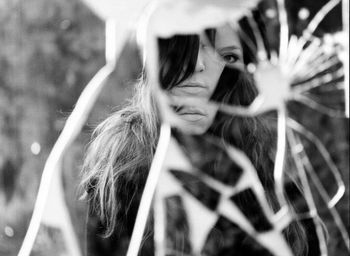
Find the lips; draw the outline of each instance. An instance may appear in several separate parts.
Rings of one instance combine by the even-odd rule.
[[[185,82],[182,84],[183,86],[194,87],[204,88],[206,89],[209,87],[204,84],[199,82]]]
[[[189,121],[198,121],[202,119],[207,117],[207,114],[204,112],[196,108],[190,107],[182,107],[176,112],[186,120]]]

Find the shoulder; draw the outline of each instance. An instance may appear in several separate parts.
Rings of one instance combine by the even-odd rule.
[[[110,151],[108,155],[109,156],[113,157],[116,162],[120,161],[123,162],[138,159],[137,163],[141,161],[140,157],[146,153],[145,151],[150,151],[150,145],[152,142],[142,116],[142,112],[135,108],[128,107],[112,114],[112,115],[105,120],[95,129],[92,140],[102,151]]]
[[[149,145],[147,133],[143,123],[141,115],[137,109],[126,108],[112,114],[97,126],[93,132],[91,140],[85,153],[85,157],[83,167],[83,184],[88,185],[92,182],[98,184],[102,183],[102,178],[107,179],[118,174],[118,177],[124,173],[133,173],[140,167],[147,167],[150,160],[152,151]]]

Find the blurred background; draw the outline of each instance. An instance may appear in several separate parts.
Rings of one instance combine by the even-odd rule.
[[[91,78],[104,64],[104,23],[97,17],[80,0],[0,0],[0,167],[0,256],[17,255],[31,217],[43,168],[47,157],[78,97]],[[110,113],[122,107],[132,93],[134,81],[138,77],[141,68],[139,54],[132,35],[130,41],[126,46],[115,71],[107,83],[78,139],[65,155],[63,163],[63,177],[66,199],[76,233],[82,248],[84,247],[84,225],[86,212],[85,203],[78,199],[81,193],[78,189],[80,171],[85,147],[88,142],[93,128]],[[289,108],[293,116],[319,137],[329,151],[336,164],[341,171],[347,186],[346,194],[337,207],[349,231],[349,125],[346,119],[330,118],[315,111],[292,103]],[[299,34],[316,11],[327,1],[323,0],[288,0],[287,5],[292,33]],[[59,232],[53,228],[42,226],[31,255],[65,255],[63,242]],[[323,23],[317,33],[322,34],[341,30],[341,7],[335,9]],[[330,255],[347,255],[329,216],[325,213],[324,217],[330,228]],[[319,97],[328,104],[336,108],[343,105],[343,98],[329,91],[324,98]],[[315,152],[313,160],[320,177],[326,177],[327,170]]]

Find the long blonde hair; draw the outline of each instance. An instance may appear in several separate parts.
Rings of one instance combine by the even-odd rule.
[[[86,150],[84,162],[82,170],[82,178],[81,185],[85,192],[82,198],[87,199],[92,209],[100,218],[106,229],[104,233],[105,236],[110,236],[113,232],[116,222],[118,212],[122,206],[118,202],[121,198],[117,198],[119,194],[124,194],[126,182],[132,182],[133,177],[138,177],[134,174],[141,168],[148,170],[149,169],[158,138],[158,126],[159,121],[155,110],[154,101],[150,91],[149,86],[145,85],[146,81],[142,79],[135,87],[135,94],[123,109],[112,114],[95,128],[92,134],[92,139]],[[133,198],[138,191],[127,191],[131,194],[130,198]]]

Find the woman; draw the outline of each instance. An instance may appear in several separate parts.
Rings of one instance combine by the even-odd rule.
[[[273,190],[273,162],[266,147],[271,147],[273,140],[270,132],[259,118],[242,118],[227,116],[211,105],[194,106],[180,103],[183,97],[193,97],[239,105],[249,105],[257,94],[249,75],[239,70],[244,69],[242,45],[240,39],[228,25],[219,28],[207,30],[201,35],[175,36],[169,39],[159,39],[160,65],[159,77],[162,88],[168,93],[174,110],[182,122],[180,129],[186,132],[199,135],[210,133],[239,148],[251,159],[266,190],[268,200],[273,208],[278,207]],[[88,149],[83,169],[83,183],[89,205],[88,234],[88,255],[124,255],[131,235],[142,192],[153,157],[159,134],[160,119],[151,85],[147,84],[147,80],[144,75],[136,89],[135,95],[127,107],[113,114],[98,126],[94,132],[92,141]],[[209,236],[202,255],[241,255],[271,255],[260,247],[250,238],[226,220],[221,218]],[[292,223],[284,233],[295,255],[307,255],[307,246],[304,229],[300,223]],[[145,240],[141,255],[153,255],[152,228],[151,223],[145,233]],[[178,253],[191,253],[188,242],[182,240]],[[186,229],[181,222],[173,225],[175,230],[186,234]],[[217,172],[224,181],[230,174]],[[250,202],[248,198],[240,203],[244,206]]]

